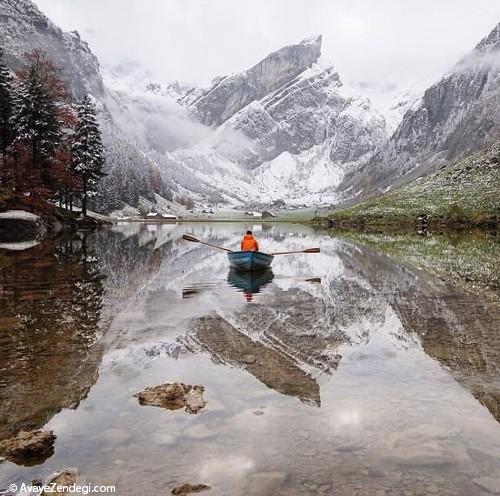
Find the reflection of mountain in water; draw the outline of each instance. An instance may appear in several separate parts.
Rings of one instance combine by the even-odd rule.
[[[398,319],[400,326],[389,331],[395,343],[409,350],[419,339],[425,352],[451,370],[455,378],[465,386],[500,420],[499,366],[498,308],[479,297],[459,291],[433,276],[410,268],[365,247],[339,241],[304,228],[287,234],[286,228],[274,227],[260,234],[260,239],[271,251],[285,246],[295,249],[305,248],[321,241],[322,254],[274,261],[275,277],[266,287],[265,297],[257,298],[252,305],[232,307],[232,300],[226,301],[220,295],[217,317],[204,323],[194,322],[192,334],[213,357],[231,365],[240,365],[264,383],[282,393],[295,390],[282,384],[274,371],[281,370],[280,374],[291,384],[296,381],[297,389],[292,395],[315,403],[320,396],[316,376],[336,369],[340,359],[337,351],[340,344],[349,342],[361,344],[370,340],[376,329],[384,328],[386,309],[391,309]],[[185,287],[206,287],[203,292],[219,292],[208,283],[217,280],[228,266],[225,256],[201,247],[184,243],[178,239],[182,233],[182,227],[156,231],[133,225],[136,230],[127,237],[123,232],[102,240],[103,269],[110,290],[128,288],[127,295],[140,294],[137,306],[146,305],[149,300],[158,301],[152,296]],[[196,235],[230,247],[238,243],[239,235],[235,229],[217,225],[198,226]],[[284,284],[289,263],[293,263],[293,275],[322,275],[322,285],[292,282]],[[245,355],[257,355],[269,352],[270,367],[257,367],[245,362]],[[223,328],[229,344],[224,356],[224,338],[217,335],[216,328]],[[197,315],[212,315],[214,308],[197,309]],[[239,347],[258,351],[242,352]]]
[[[500,421],[500,346],[498,308],[478,296],[461,292],[427,273],[417,271],[363,247],[305,230],[285,236],[276,226],[259,236],[270,250],[286,247],[300,250],[321,241],[322,253],[309,257],[275,259],[274,276],[255,281],[235,281],[230,273],[226,282],[227,260],[226,255],[180,241],[183,226],[158,227],[135,224],[89,234],[84,244],[80,239],[55,246],[49,242],[26,252],[4,256],[10,266],[0,270],[0,438],[24,429],[40,427],[60,409],[77,405],[95,382],[102,353],[98,338],[106,332],[106,346],[140,345],[140,339],[165,339],[165,329],[172,329],[172,339],[187,330],[186,342],[194,349],[208,352],[214,361],[243,368],[269,388],[312,405],[320,405],[320,383],[337,369],[341,360],[338,346],[351,343],[362,346],[382,329],[395,344],[409,350],[420,342],[425,352],[440,362]],[[237,245],[239,234],[226,226],[196,226],[196,235],[229,246]],[[131,332],[119,319],[107,330],[111,319],[130,308],[140,314],[138,324],[141,329],[157,329],[157,334]],[[227,281],[240,289],[261,290],[264,286],[266,291],[249,305],[227,285]],[[180,289],[184,287],[203,289],[183,301]],[[399,324],[388,330],[385,320],[389,308]],[[321,285],[304,281],[313,274],[322,276]]]
[[[92,254],[80,239],[55,246],[51,242],[22,253],[7,255],[8,267],[0,271],[0,288],[3,293],[0,303],[0,368],[1,372],[0,397],[0,439],[16,434],[20,430],[28,430],[42,427],[56,412],[65,407],[74,407],[87,393],[96,380],[101,357],[101,349],[95,345],[99,330],[99,322],[102,304],[102,279]]]
[[[294,288],[284,292],[275,288],[274,291],[267,291],[265,301],[258,301],[254,304],[245,306],[242,310],[227,317],[218,316],[204,317],[196,320],[187,340],[197,344],[199,349],[209,352],[214,361],[237,366],[241,366],[267,386],[282,394],[297,397],[302,401],[315,405],[320,405],[319,385],[315,377],[325,373],[329,374],[338,368],[341,357],[336,351],[339,345],[346,341],[345,337],[342,333],[326,329],[324,320],[325,310],[324,302],[308,293]]]
[[[203,317],[197,321],[189,340],[203,350],[209,352],[213,360],[217,363],[243,367],[251,374],[268,387],[282,394],[299,398],[303,402],[319,406],[320,402],[319,386],[315,380],[303,370],[299,366],[292,358],[257,341],[253,341],[220,317]]]
[[[58,243],[48,241],[25,252],[3,252],[0,276],[0,440],[20,431],[42,427],[56,413],[64,408],[77,406],[95,383],[103,351],[99,339],[107,330],[112,317],[157,274],[162,262],[172,252],[172,240],[178,237],[170,228],[158,230],[142,224],[131,224],[119,229],[102,230]]]
[[[459,291],[448,283],[432,275],[399,264],[390,258],[367,249],[345,244],[339,254],[345,265],[372,288],[371,292],[384,298],[397,315],[403,328],[408,335],[417,335],[425,352],[431,357],[437,360],[449,370],[458,382],[467,388],[491,413],[500,422],[500,313],[497,306],[483,297],[470,293]],[[399,338],[405,340],[405,335]]]

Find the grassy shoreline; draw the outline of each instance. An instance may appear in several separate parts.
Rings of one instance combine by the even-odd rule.
[[[351,207],[332,212],[320,220],[332,227],[354,228],[375,227],[386,227],[419,228],[426,225],[431,228],[498,228],[500,221],[500,145],[496,145],[489,152],[477,154],[455,163],[443,167],[435,173],[420,178],[409,184]]]

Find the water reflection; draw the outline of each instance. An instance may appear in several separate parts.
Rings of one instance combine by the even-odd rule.
[[[119,494],[136,494],[137,488],[168,493],[183,482],[209,484],[216,495],[397,495],[406,494],[481,495],[500,482],[500,347],[498,303],[476,293],[462,290],[431,273],[358,243],[336,239],[305,226],[266,224],[258,237],[267,252],[321,245],[321,255],[276,257],[272,272],[242,276],[229,271],[226,255],[180,239],[185,231],[223,246],[237,247],[243,227],[233,224],[146,226],[139,223],[119,226],[60,243],[46,243],[25,252],[0,252],[0,412],[0,439],[22,430],[45,426],[57,435],[55,454],[39,467],[22,468],[6,461],[0,465],[0,480],[16,482],[42,478],[63,467],[77,467],[87,480],[98,483],[116,483]],[[180,411],[166,417],[160,409],[141,409],[132,397],[137,391],[169,381],[204,385],[207,405],[195,418]]]
[[[87,247],[85,237],[55,244],[48,243],[17,254],[3,253],[5,266],[0,272],[0,286],[2,294],[0,305],[0,439],[15,435],[21,430],[30,430],[40,428],[56,413],[65,407],[76,408],[96,381],[102,350],[96,342],[100,332],[100,315],[102,306],[103,288],[102,279],[93,250]]]
[[[243,292],[243,294],[247,302],[252,302],[254,294],[257,294],[273,280],[274,275],[271,268],[263,271],[249,272],[239,271],[233,268],[231,268],[228,275],[228,281],[231,286]]]
[[[268,387],[279,393],[289,396],[296,397],[305,403],[316,406],[321,404],[318,384],[315,379],[305,372],[294,359],[273,346],[250,339],[246,334],[239,331],[222,318],[212,317],[204,317],[196,321],[194,328],[187,341],[193,351],[209,353],[215,363],[241,367]]]

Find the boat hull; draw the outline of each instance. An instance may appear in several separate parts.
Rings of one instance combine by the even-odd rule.
[[[261,252],[241,251],[237,252],[228,253],[228,256],[231,267],[237,270],[244,271],[255,271],[264,270],[271,266],[273,256]]]
[[[247,294],[253,294],[260,293],[261,289],[268,285],[274,279],[274,274],[270,268],[259,271],[246,271],[238,270],[232,267],[229,272],[228,277],[228,283],[233,287]]]

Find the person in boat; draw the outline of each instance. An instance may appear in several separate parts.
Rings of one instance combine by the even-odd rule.
[[[259,251],[259,245],[256,239],[253,235],[252,231],[248,230],[244,236],[241,242],[241,251]]]

